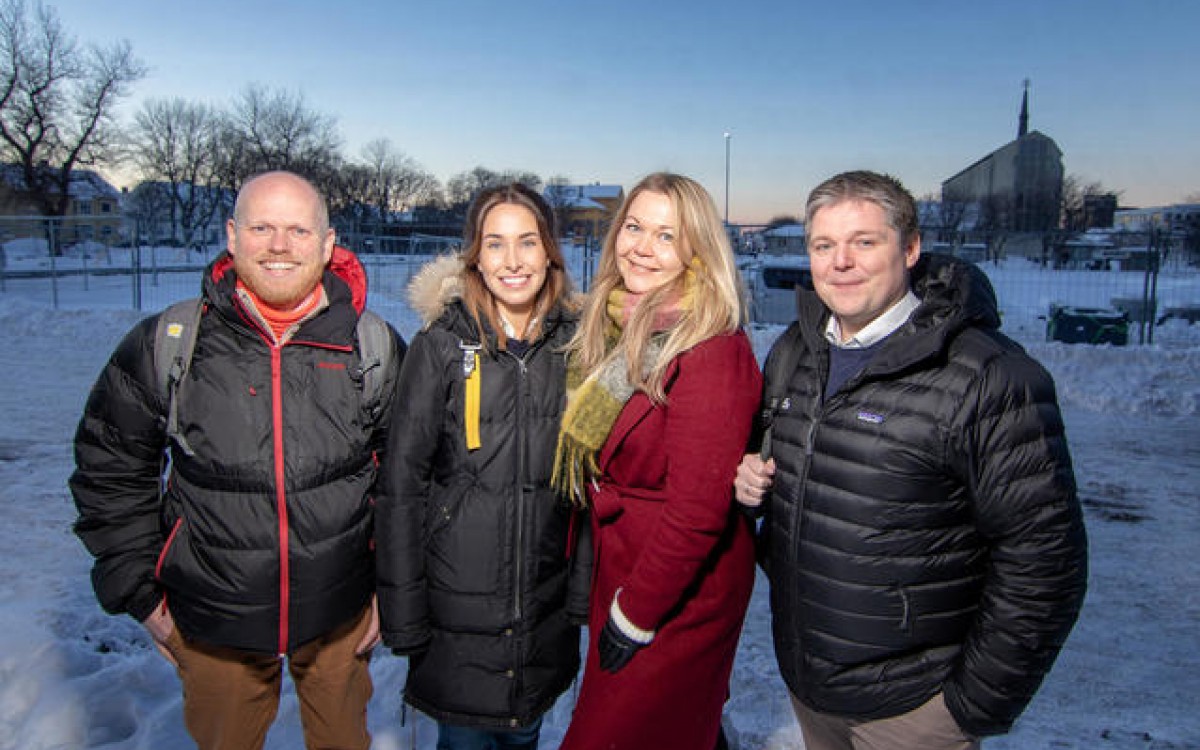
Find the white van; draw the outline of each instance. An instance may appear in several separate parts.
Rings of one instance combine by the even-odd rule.
[[[812,289],[812,279],[808,255],[798,256],[760,256],[759,264],[744,269],[751,298],[750,309],[752,322],[758,324],[789,324],[797,319],[797,285]]]

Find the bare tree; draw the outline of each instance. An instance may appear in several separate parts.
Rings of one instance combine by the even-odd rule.
[[[500,184],[501,178],[499,174],[483,166],[478,166],[471,170],[454,175],[446,183],[446,201],[454,208],[464,209],[479,192],[494,185]]]
[[[179,99],[147,101],[136,115],[132,138],[135,148],[135,157],[142,179],[166,184],[172,236],[186,246],[194,245],[197,234],[212,222],[223,202],[218,170],[219,116],[211,107]]]
[[[370,219],[372,188],[372,172],[367,166],[360,164],[342,164],[338,170],[336,179],[326,187],[326,198],[331,219],[357,225]]]
[[[173,223],[171,216],[172,199],[169,186],[162,182],[142,182],[132,190],[125,206],[126,215],[134,221],[134,242],[140,244],[144,242],[156,243],[162,239],[162,230],[164,226],[168,227],[167,231],[171,231],[170,227]]]
[[[0,159],[14,163],[24,184],[20,186],[44,215],[65,216],[70,204],[69,188],[73,171],[78,167],[100,165],[113,158],[117,149],[117,134],[113,126],[114,107],[145,74],[146,67],[134,56],[129,41],[119,41],[106,47],[92,45],[83,48],[62,26],[54,10],[38,1],[30,14],[25,0],[3,0],[0,4]]]
[[[307,177],[324,191],[329,192],[340,164],[340,141],[334,117],[311,110],[301,94],[284,91],[273,91],[259,85],[251,84],[237,97],[226,117],[219,139],[221,159],[219,169],[226,187],[236,190],[246,178],[260,172],[272,170],[289,170]]]
[[[434,197],[439,188],[436,178],[422,169],[416,161],[394,148],[387,138],[370,141],[362,150],[362,163],[370,172],[368,202],[374,207],[380,220],[387,223],[393,214]]]
[[[997,263],[1004,258],[1005,247],[1008,242],[1013,211],[1013,200],[1011,195],[991,195],[978,202],[979,219],[975,229],[982,233],[986,245],[985,259]]]
[[[1183,239],[1183,245],[1182,249],[1187,251],[1193,258],[1200,256],[1200,215],[1194,214],[1188,214],[1182,227]],[[1183,199],[1184,204],[1200,204],[1200,192],[1196,192],[1186,195]]]
[[[540,191],[542,179],[534,173],[521,170],[508,170],[497,172],[482,166],[478,166],[471,170],[452,176],[448,181],[446,187],[446,198],[452,210],[465,214],[465,208],[478,193],[485,189],[517,181],[535,191]]]
[[[577,188],[573,188],[568,178],[557,174],[548,180],[544,195],[553,213],[557,229],[560,234],[565,234],[574,230],[570,225],[571,208],[574,204]]]
[[[1084,178],[1077,175],[1071,174],[1063,178],[1061,221],[1063,229],[1071,232],[1082,231],[1088,227],[1089,211],[1089,203],[1094,199],[1104,196],[1111,196],[1115,206],[1116,193],[1106,188],[1098,181],[1086,182]]]
[[[927,212],[922,216],[923,230],[927,227],[933,230],[937,241],[953,243],[959,238],[962,223],[966,213],[967,203],[961,200],[947,199],[931,192],[921,197],[919,203],[930,207]]]
[[[764,230],[769,230],[788,225],[796,225],[802,223],[799,218],[794,215],[782,214],[772,217],[764,228]]]

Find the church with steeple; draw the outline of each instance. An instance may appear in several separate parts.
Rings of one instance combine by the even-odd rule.
[[[961,207],[964,218],[971,217],[971,229],[987,231],[1022,232],[1042,232],[1059,227],[1064,172],[1061,151],[1053,139],[1036,130],[1029,131],[1029,81],[1025,80],[1016,139],[988,154],[942,183],[942,200],[944,205]]]

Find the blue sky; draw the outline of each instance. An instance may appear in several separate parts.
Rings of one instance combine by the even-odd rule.
[[[1200,192],[1200,44],[1200,3],[1185,1],[1054,0],[874,2],[611,0],[601,3],[550,2],[268,1],[59,0],[52,2],[65,26],[85,42],[127,38],[152,71],[136,86],[127,114],[144,98],[175,96],[224,106],[250,82],[302,93],[312,108],[335,116],[350,157],[371,139],[385,137],[441,180],[479,165],[630,186],[646,172],[668,168],[700,179],[723,211],[725,196],[725,131],[730,136],[730,220],[763,221],[782,213],[799,214],[805,194],[823,178],[845,169],[868,168],[894,173],[918,196],[939,190],[942,181],[1015,136],[1023,79],[1031,79],[1031,127],[1053,137],[1064,152],[1065,171],[1121,192],[1124,206],[1171,203]]]

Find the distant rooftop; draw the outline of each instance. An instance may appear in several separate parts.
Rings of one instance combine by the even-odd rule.
[[[623,191],[622,187],[618,185],[606,185],[597,183],[588,185],[548,185],[543,192],[543,196],[552,202],[573,208],[584,209],[603,209],[604,205],[600,203],[595,199],[608,199],[615,200],[620,199]]]
[[[120,192],[95,171],[84,169],[74,169],[71,173],[69,185],[69,195],[76,200],[92,200],[98,198],[120,199]],[[28,191],[21,168],[17,164],[3,163],[0,167],[0,178],[12,189],[18,191]],[[51,168],[52,173],[58,174],[58,170]]]

